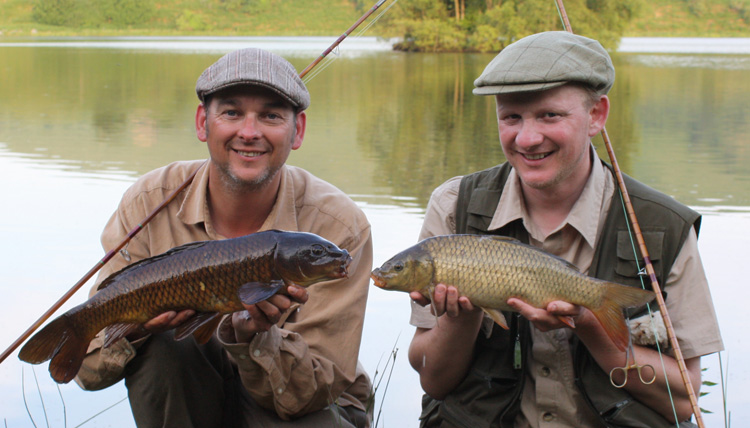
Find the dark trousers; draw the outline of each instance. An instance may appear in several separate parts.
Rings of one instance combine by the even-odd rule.
[[[352,407],[342,408],[334,404],[322,410],[292,421],[283,421],[275,413],[259,407],[244,389],[236,370],[219,342],[214,338],[204,345],[198,345],[192,337],[179,341],[173,340],[173,331],[151,336],[138,350],[138,355],[126,366],[125,379],[130,403],[136,424],[140,428],[194,428],[233,427],[244,428],[267,427],[351,427],[364,428],[370,424],[365,413]]]

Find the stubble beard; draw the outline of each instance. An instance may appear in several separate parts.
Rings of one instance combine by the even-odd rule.
[[[285,162],[279,165],[271,165],[260,173],[255,179],[242,179],[232,172],[229,162],[221,163],[215,162],[220,179],[224,187],[231,192],[237,194],[246,194],[260,191],[269,186],[281,169]],[[291,146],[294,142],[296,134],[293,132],[287,143]],[[207,120],[205,125],[206,135],[208,139],[209,127]],[[297,120],[295,115],[292,129],[296,129]]]
[[[237,194],[244,194],[257,192],[269,186],[273,179],[280,171],[282,165],[269,167],[261,172],[261,174],[252,179],[244,179],[239,177],[232,172],[228,163],[217,165],[220,179],[224,187],[231,192]]]

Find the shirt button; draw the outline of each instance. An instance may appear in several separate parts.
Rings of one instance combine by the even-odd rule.
[[[283,392],[283,388],[278,388],[277,392],[279,393],[277,394],[282,394]]]
[[[543,377],[547,377],[549,376],[551,372],[550,368],[546,367],[543,367],[541,370],[541,374]]]
[[[239,357],[239,359],[243,360],[247,358],[247,355],[245,354],[240,354]]]
[[[545,412],[543,415],[543,419],[545,422],[549,422],[553,420],[554,419],[554,415],[553,414],[549,412]]]
[[[258,357],[260,355],[261,351],[258,349],[257,349],[253,351],[253,355],[256,357]]]

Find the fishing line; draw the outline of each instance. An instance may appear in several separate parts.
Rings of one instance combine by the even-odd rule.
[[[655,324],[653,321],[653,314],[650,303],[646,303],[648,313],[651,318],[650,326],[655,338],[656,346],[662,368],[665,378],[667,390],[674,416],[676,422],[678,419],[676,412],[676,408],[670,386],[670,384],[660,344],[659,337]],[[625,222],[630,240],[636,266],[639,273],[638,276],[642,286],[642,289],[646,289],[643,277],[640,273],[642,269],[640,265],[631,227],[627,212],[623,195],[621,190],[617,190],[621,200],[621,204],[624,214]],[[674,426],[679,427],[679,423],[677,421]],[[632,334],[630,330],[628,334]],[[628,363],[626,360],[626,367]]]
[[[63,415],[64,427],[67,427],[67,410],[63,396],[61,390],[60,385],[56,383],[55,385],[62,404]]]
[[[339,59],[341,55],[339,50],[340,46],[336,46],[333,52],[334,56],[327,56],[319,66],[303,79],[303,83],[307,84],[311,81],[327,68],[335,61]],[[373,26],[376,22],[380,20],[383,15],[388,12],[388,10],[396,4],[398,0],[394,0],[383,10],[366,24],[364,28],[358,30],[358,32],[349,37],[354,39],[361,38],[365,32]]]
[[[74,427],[74,428],[78,428],[89,422],[98,416],[109,410],[128,399],[128,396],[125,396],[125,397],[116,402],[90,417]]]
[[[394,0],[392,3],[383,10],[374,18],[363,28],[359,31],[355,37],[359,37],[373,25],[391,8],[398,2],[398,0]]]

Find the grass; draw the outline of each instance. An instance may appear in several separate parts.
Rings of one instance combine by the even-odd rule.
[[[356,2],[368,9],[375,0],[254,0],[164,0],[155,2],[154,14],[147,22],[126,28],[117,28],[109,23],[95,28],[73,28],[39,24],[33,20],[33,2],[28,0],[0,0],[0,36],[159,36],[200,35],[225,36],[330,36],[339,35],[365,11]],[[624,35],[634,37],[663,37],[667,36],[694,37],[750,37],[750,0],[644,0],[640,15],[631,22]],[[371,35],[378,35],[378,27],[371,29]]]

